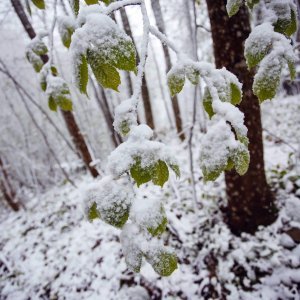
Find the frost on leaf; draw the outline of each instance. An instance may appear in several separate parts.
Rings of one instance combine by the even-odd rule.
[[[246,145],[240,141],[235,139],[235,136],[230,127],[225,121],[221,119],[209,129],[208,133],[204,136],[200,153],[200,166],[206,181],[212,181],[218,178],[221,173],[225,170],[230,170],[234,165],[239,175],[244,175],[247,171],[250,159],[248,150]]]
[[[273,13],[274,17],[273,22],[275,32],[276,31],[285,35],[290,36],[297,31],[297,8],[295,4],[291,1],[286,1],[274,0],[266,4],[266,8]]]
[[[71,7],[76,17],[78,15],[80,4],[80,0],[69,0],[70,4]]]
[[[281,75],[284,65],[287,64],[290,71],[291,80],[295,77],[295,64],[296,58],[293,52],[293,49],[288,39],[280,33],[274,31],[274,27],[269,23],[265,23],[256,27],[255,27],[245,44],[245,54],[248,66],[251,68],[259,64],[258,70],[255,76],[253,86],[253,90],[261,102],[267,99],[271,99],[275,97],[278,87],[279,87]]]
[[[168,221],[162,203],[158,200],[154,198],[150,198],[145,201],[141,201],[144,199],[135,199],[132,206],[130,213],[130,219],[134,221],[134,223],[147,230],[152,236],[156,236],[160,235],[165,231]]]
[[[111,173],[115,176],[119,176],[129,171],[131,175],[135,180],[138,186],[144,183],[151,181],[156,185],[163,186],[169,177],[169,173],[168,166],[177,166],[177,163],[170,153],[170,149],[160,142],[152,141],[150,140],[153,135],[153,131],[146,125],[140,125],[132,128],[128,136],[128,140],[122,144],[111,153],[108,166]],[[174,173],[178,174],[178,170]]]
[[[126,182],[122,180],[114,180],[111,176],[107,176],[100,181],[94,184],[94,185],[89,191],[87,196],[86,213],[88,217],[97,215],[104,221],[109,224],[118,228],[122,228],[127,221],[129,216],[129,212],[132,201],[134,197],[134,193],[131,186]]]
[[[146,259],[151,265],[155,271],[157,273],[162,276],[170,276],[177,268],[177,258],[175,254],[162,247],[158,247],[157,249],[151,249],[146,255]]]
[[[73,18],[68,16],[63,16],[65,17],[60,17],[58,20],[58,29],[63,45],[67,48],[69,48],[71,43],[72,35],[74,32],[76,27],[76,23],[74,19]]]
[[[136,72],[136,52],[132,40],[117,25],[112,19],[96,10],[97,7],[92,6],[81,10],[78,19],[79,28],[73,34],[70,48],[72,53],[74,68],[74,76],[77,87],[83,92],[82,85],[82,77],[80,73],[84,59],[85,58],[90,65],[97,80],[104,88],[110,88],[117,91],[120,83],[120,77],[117,69]]]
[[[243,0],[227,0],[227,2],[226,6],[227,12],[229,16],[230,17],[231,17],[237,13],[240,7],[243,3]]]
[[[251,9],[253,9],[254,6],[259,3],[260,0],[247,0],[247,6]]]

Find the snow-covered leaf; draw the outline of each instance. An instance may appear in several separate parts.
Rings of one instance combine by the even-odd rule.
[[[175,96],[176,94],[180,93],[183,88],[185,81],[185,74],[183,69],[179,68],[173,67],[169,72],[167,76],[168,84],[171,95],[171,96]]]
[[[162,276],[170,276],[177,268],[177,258],[175,254],[167,251],[163,249],[158,249],[157,251],[153,251],[149,256],[146,256],[147,261],[151,264],[156,273],[157,273]]]
[[[227,2],[226,6],[227,12],[229,16],[230,17],[231,17],[236,14],[239,10],[240,6],[243,4],[243,0],[227,0]]]

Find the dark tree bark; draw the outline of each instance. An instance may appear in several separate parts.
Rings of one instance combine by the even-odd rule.
[[[238,234],[242,232],[254,233],[260,225],[268,225],[272,223],[276,217],[276,210],[273,196],[267,183],[265,174],[264,165],[261,117],[259,102],[252,91],[253,73],[248,70],[246,64],[244,57],[244,41],[249,35],[251,30],[248,9],[244,6],[240,9],[239,13],[231,18],[228,17],[226,10],[226,0],[207,0],[208,11],[211,25],[212,36],[214,48],[215,62],[217,68],[225,67],[236,75],[243,84],[243,100],[239,108],[245,115],[245,124],[248,129],[248,136],[250,143],[249,148],[251,160],[248,172],[244,176],[240,176],[234,171],[226,172],[225,177],[228,202],[228,206],[226,210],[228,225],[233,233]]]
[[[2,193],[4,198],[11,209],[15,211],[19,211],[20,210],[20,206],[18,202],[15,201],[16,194],[10,182],[10,180],[7,172],[3,163],[2,159],[0,157],[0,189]]]
[[[95,167],[90,166],[91,162],[92,162],[92,158],[86,143],[72,112],[68,111],[62,111],[61,111],[69,132],[76,147],[76,148],[85,164],[85,165],[90,172],[93,177],[97,177],[99,174]],[[28,19],[20,0],[11,0],[12,6],[14,7],[15,11],[21,22],[30,39],[33,39],[36,35],[35,31]],[[40,56],[45,64],[49,59],[47,55]]]
[[[180,109],[178,99],[178,98],[175,94],[175,96],[171,98],[173,111],[174,114],[177,131],[181,140],[185,140],[185,134],[184,136]],[[165,34],[166,32],[165,25],[159,0],[151,0],[151,4],[157,26],[159,30],[160,31]],[[168,72],[171,68],[172,67],[171,58],[168,46],[166,44],[162,44],[166,65],[166,71]]]
[[[155,126],[154,122],[150,96],[148,86],[145,73],[142,79],[142,96],[146,121],[147,124],[150,128],[155,129]],[[124,8],[122,8],[121,10],[120,8],[120,13],[123,25],[124,26],[124,30],[128,36],[130,36],[132,39],[134,41],[132,32],[128,18],[128,17]],[[139,62],[140,61],[139,56],[137,53],[137,62]]]

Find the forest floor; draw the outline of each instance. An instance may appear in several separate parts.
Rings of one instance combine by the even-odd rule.
[[[56,187],[44,194],[34,198],[27,204],[27,210],[17,213],[0,212],[0,299],[14,300],[41,299],[96,299],[136,299],[262,299],[266,300],[281,299],[300,299],[300,194],[299,157],[300,133],[300,103],[298,97],[285,97],[262,104],[265,147],[265,156],[268,180],[277,194],[278,218],[275,223],[267,227],[263,227],[253,236],[245,234],[240,237],[233,236],[223,221],[219,207],[225,203],[223,176],[213,183],[204,183],[197,162],[201,134],[195,135],[194,146],[198,204],[195,205],[192,195],[187,146],[171,139],[167,142],[175,147],[182,171],[181,179],[171,177],[169,183],[162,189],[149,185],[142,186],[139,191],[141,197],[163,197],[169,222],[168,229],[163,238],[166,244],[175,248],[179,263],[178,269],[168,278],[160,278],[146,262],[139,275],[127,271],[119,240],[119,231],[101,221],[88,222],[83,216],[84,191],[94,182],[89,176],[78,177],[76,181],[77,189],[66,183]]]

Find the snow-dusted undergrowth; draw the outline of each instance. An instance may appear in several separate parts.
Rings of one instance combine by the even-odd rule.
[[[165,186],[162,194],[161,189],[150,184],[140,188],[136,200],[163,200],[169,222],[168,231],[162,236],[166,243],[176,249],[179,260],[179,268],[170,277],[164,278],[159,277],[148,264],[144,264],[140,275],[135,275],[127,270],[120,246],[118,230],[98,220],[91,223],[84,219],[82,206],[85,190],[95,184],[89,177],[77,178],[78,189],[65,185],[54,189],[30,202],[26,212],[2,214],[0,226],[0,299],[16,300],[39,299],[208,299],[208,295],[214,295],[215,299],[275,299],[299,299],[300,268],[300,241],[296,231],[300,226],[300,182],[296,172],[293,148],[299,146],[299,118],[300,106],[296,96],[264,103],[263,107],[266,148],[266,162],[269,176],[278,192],[279,217],[275,224],[261,230],[254,236],[244,235],[240,238],[233,236],[224,224],[218,207],[224,203],[224,185],[222,179],[214,183],[203,184],[200,168],[196,169],[197,187],[199,202],[196,207],[193,202],[186,150],[184,145],[179,145],[173,141],[168,142],[178,150],[178,158],[182,171],[182,176],[179,181],[172,177],[169,184]],[[195,146],[203,136],[199,135],[195,140]]]

